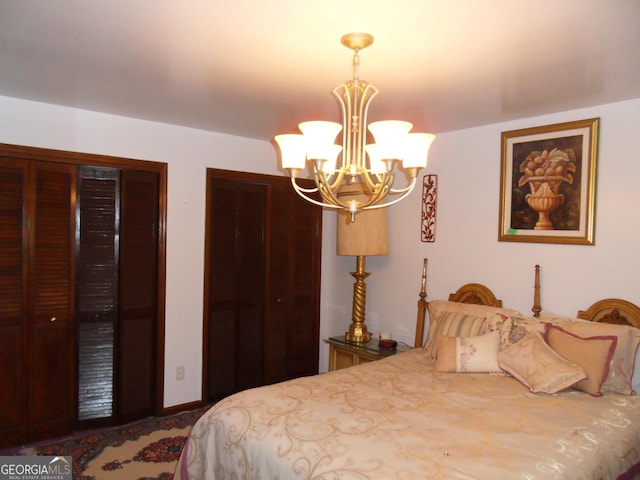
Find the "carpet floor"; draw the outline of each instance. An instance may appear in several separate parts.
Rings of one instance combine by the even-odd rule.
[[[195,422],[209,407],[204,407],[194,410],[164,417],[152,417],[121,426],[78,433],[65,437],[41,442],[19,448],[13,454],[20,455],[71,456],[81,475],[75,470],[72,478],[82,480],[168,480],[173,478],[178,459],[191,429]]]

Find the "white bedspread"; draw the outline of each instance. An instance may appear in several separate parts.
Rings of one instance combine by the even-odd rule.
[[[551,396],[532,394],[514,378],[491,374],[438,373],[433,371],[434,361],[427,360],[421,350],[413,350],[378,361],[351,368],[250,390],[228,397],[211,408],[194,426],[176,471],[176,479],[274,479],[371,480],[447,479],[614,479],[640,462],[640,396],[623,396],[612,394],[597,398],[573,390]]]

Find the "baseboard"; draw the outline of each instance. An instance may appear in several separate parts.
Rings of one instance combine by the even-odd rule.
[[[202,401],[195,401],[193,402],[186,403],[164,408],[160,411],[160,416],[166,416],[175,414],[196,409],[205,406],[205,403]]]

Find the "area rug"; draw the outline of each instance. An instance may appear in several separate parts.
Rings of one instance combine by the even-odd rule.
[[[206,411],[206,407],[166,417],[152,417],[119,427],[78,434],[53,441],[25,447],[18,452],[19,455],[46,455],[71,456],[82,476],[74,474],[74,479],[87,480],[137,479],[142,480],[172,480],[179,456],[194,422]]]

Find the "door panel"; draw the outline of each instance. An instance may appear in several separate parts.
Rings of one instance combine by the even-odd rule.
[[[118,169],[99,167],[82,166],[78,168],[79,185],[78,189],[77,246],[77,289],[76,316],[78,323],[78,394],[77,418],[80,422],[113,417],[114,395],[114,369],[115,331],[118,303],[118,275],[117,248],[118,244],[120,176]]]
[[[31,253],[29,260],[29,275],[31,279],[28,300],[30,323],[28,361],[29,369],[28,390],[29,394],[28,409],[29,426],[28,439],[67,434],[73,427],[74,413],[75,362],[74,281],[75,187],[76,183],[75,166],[33,161],[31,165],[31,185],[36,186],[30,203]]]
[[[19,160],[10,160],[0,159],[0,386],[0,448],[18,443],[24,435],[25,421],[25,397],[23,388],[25,367],[24,352],[26,341],[25,293],[26,263],[23,253],[24,230],[23,213],[23,206],[25,202],[25,184],[27,177],[27,163]]]
[[[117,351],[118,419],[123,421],[153,414],[156,400],[156,374],[158,251],[159,204],[158,199],[159,178],[156,173],[124,170],[122,176],[119,259],[120,280],[119,287],[119,323],[116,331]]]
[[[239,183],[229,180],[211,179],[209,183],[208,258],[207,298],[208,326],[207,369],[209,373],[205,383],[207,387],[207,399],[213,401],[240,390],[260,385],[262,378],[262,341],[264,306],[264,277],[265,261],[264,244],[265,240],[264,225],[267,191],[264,185]]]

